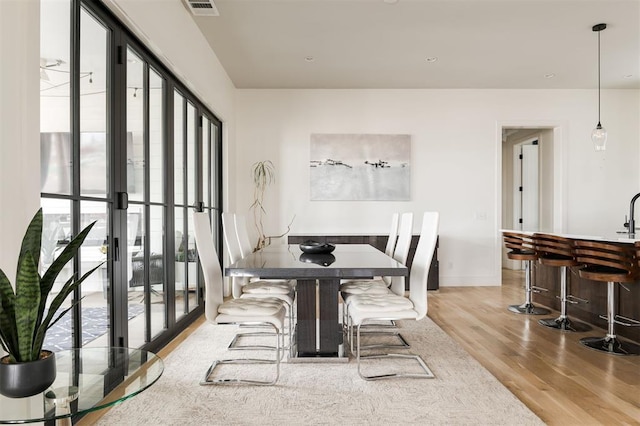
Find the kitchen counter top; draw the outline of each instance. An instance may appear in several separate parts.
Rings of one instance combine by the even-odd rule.
[[[640,241],[640,229],[636,234],[636,238],[629,238],[627,231],[613,232],[611,234],[599,236],[597,235],[593,235],[573,234],[552,232],[536,231],[527,231],[508,229],[500,229],[500,232],[507,232],[522,233],[528,235],[532,235],[536,233],[541,233],[558,236],[566,238],[584,240],[604,241],[608,242],[625,243],[633,244],[637,241]]]

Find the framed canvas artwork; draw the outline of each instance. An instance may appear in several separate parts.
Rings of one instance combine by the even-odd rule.
[[[410,199],[410,156],[411,150],[410,135],[398,134],[312,134],[310,144],[310,188],[311,200],[351,200],[374,201],[405,201]]]

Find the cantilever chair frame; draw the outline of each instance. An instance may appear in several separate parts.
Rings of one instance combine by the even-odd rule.
[[[286,311],[283,301],[274,298],[268,301],[280,307],[273,313],[256,312],[252,315],[224,314],[220,313],[219,308],[229,304],[223,301],[223,287],[222,272],[218,257],[214,246],[209,215],[205,212],[195,212],[193,215],[196,244],[205,281],[205,317],[211,322],[218,324],[241,324],[254,326],[261,325],[266,325],[275,330],[272,334],[276,337],[275,352],[275,360],[250,358],[244,359],[229,359],[215,360],[209,368],[200,384],[205,385],[243,384],[258,385],[272,385],[277,382],[280,372],[280,362],[283,354],[284,338],[284,319]],[[275,377],[269,381],[236,378],[226,379],[215,379],[211,377],[217,366],[224,364],[275,364],[276,368]],[[233,303],[238,305],[247,304],[247,310],[251,309],[251,304],[261,300],[245,298],[232,300]]]
[[[406,265],[411,244],[413,225],[413,213],[407,212],[400,215],[396,212],[392,217],[392,226],[388,241],[393,240],[392,244],[387,243],[385,250],[385,254],[392,257],[399,262]],[[397,327],[394,320],[390,320],[387,324],[382,320],[379,322],[365,324],[366,333],[370,333],[380,335],[393,336],[397,338],[399,343],[393,344],[375,344],[366,346],[365,349],[380,348],[410,348],[408,341],[397,331]],[[350,322],[350,318],[348,314],[349,304],[349,296],[341,292],[344,303],[343,306],[343,327],[346,331],[345,335],[348,336],[350,351],[354,354],[354,328]],[[404,277],[384,277],[379,281],[381,286],[386,286],[389,292],[402,296],[404,295],[405,282]],[[355,280],[358,281],[368,281],[366,280]],[[387,252],[391,250],[391,255]]]
[[[409,309],[402,308],[397,312],[376,312],[364,306],[361,310],[355,302],[351,307],[349,312],[352,324],[357,330],[356,347],[357,370],[360,377],[366,380],[377,380],[397,377],[420,378],[434,378],[435,376],[421,357],[417,354],[405,354],[393,353],[362,355],[361,351],[368,348],[361,346],[361,329],[368,321],[391,320],[421,320],[426,316],[428,307],[427,302],[427,285],[428,275],[437,240],[439,217],[438,212],[424,212],[423,221],[419,240],[412,268],[409,286],[409,300],[413,308]],[[362,372],[362,359],[379,359],[381,358],[391,359],[389,358],[410,359],[417,361],[423,372],[419,373],[392,373],[373,375],[368,375]],[[394,294],[369,296],[379,299],[376,302],[382,302],[386,299],[392,301],[407,298]],[[352,296],[356,301],[359,296]]]
[[[235,263],[250,253],[251,246],[246,228],[246,223],[240,222],[245,220],[244,216],[229,212],[222,213],[223,231],[223,235],[231,263]],[[248,294],[243,292],[244,283],[248,283],[250,279],[239,277],[232,277],[232,294],[234,298],[241,298],[245,297],[258,298],[266,298],[275,297],[281,299],[287,308],[289,315],[289,346],[290,350],[293,337],[295,319],[294,310],[294,306],[295,292],[291,294],[254,293]],[[255,331],[249,332],[236,333],[234,338],[230,343],[228,349],[233,350],[262,350],[266,348],[262,345],[244,345],[240,344],[241,339],[247,337],[257,337],[271,334],[270,332]],[[242,327],[249,327],[249,325],[242,325]],[[268,348],[275,349],[273,346]]]

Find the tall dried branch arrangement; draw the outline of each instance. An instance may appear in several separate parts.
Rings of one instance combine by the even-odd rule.
[[[258,234],[258,239],[254,251],[264,248],[267,244],[267,237],[264,232],[263,221],[263,217],[266,212],[263,205],[264,195],[267,186],[275,182],[275,169],[273,163],[269,160],[253,163],[252,169],[252,173],[254,185],[254,202],[250,207],[253,211],[254,224]]]

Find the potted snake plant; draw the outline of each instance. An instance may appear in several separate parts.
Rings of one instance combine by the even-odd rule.
[[[24,235],[18,260],[15,289],[4,272],[0,268],[0,347],[9,354],[0,358],[0,394],[14,398],[34,395],[47,389],[55,379],[55,353],[43,348],[46,331],[69,311],[73,306],[67,308],[58,313],[59,309],[70,294],[93,272],[102,265],[101,264],[87,272],[78,279],[74,274],[66,281],[55,297],[48,303],[50,294],[58,276],[68,262],[74,258],[83,242],[95,223],[93,222],[72,239],[41,276],[38,271],[41,249],[43,221],[42,209],[39,209],[31,221]]]

